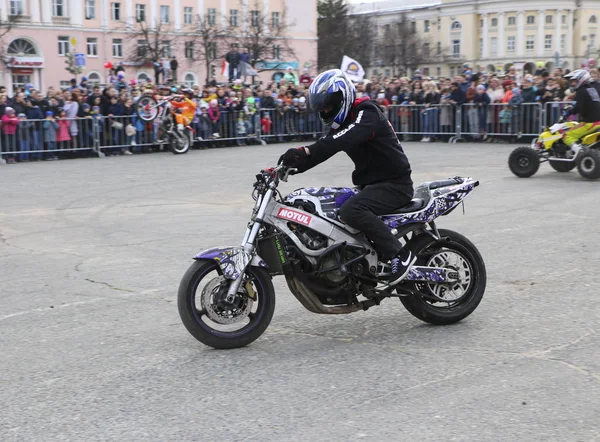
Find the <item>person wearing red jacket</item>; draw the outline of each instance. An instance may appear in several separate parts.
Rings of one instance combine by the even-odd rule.
[[[15,155],[17,144],[17,138],[16,134],[19,122],[19,118],[17,118],[15,110],[11,107],[6,107],[5,112],[1,119],[2,123],[3,142],[5,150],[7,153],[7,157],[6,162],[9,164],[13,164],[16,162]]]
[[[219,128],[220,115],[220,111],[218,106],[218,102],[216,99],[212,99],[209,104],[208,115],[211,121],[212,125],[212,137],[216,138],[220,137]]]

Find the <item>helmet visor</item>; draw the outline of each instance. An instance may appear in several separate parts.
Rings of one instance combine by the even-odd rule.
[[[340,91],[331,93],[323,92],[309,94],[309,103],[311,111],[319,113],[321,118],[325,124],[331,124],[343,105],[343,93]]]

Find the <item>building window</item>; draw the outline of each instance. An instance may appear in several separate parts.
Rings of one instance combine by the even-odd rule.
[[[428,20],[424,20],[424,32],[429,32],[430,30],[430,21]]]
[[[565,52],[566,48],[566,35],[562,34],[561,36],[560,43],[560,50],[563,54]]]
[[[193,24],[193,8],[191,7],[184,7],[184,24],[189,25]]]
[[[142,83],[143,84],[151,82],[151,79],[149,75],[145,72],[142,72],[137,75],[137,79],[138,83]]]
[[[528,35],[526,38],[526,50],[531,51],[534,49],[535,36],[531,35]]]
[[[497,53],[497,39],[496,37],[492,37],[491,40],[491,55],[496,55]]]
[[[562,15],[561,18],[561,22],[563,25],[567,23],[567,17],[566,15]]]
[[[168,57],[169,59],[172,55],[172,51],[171,42],[170,40],[163,40],[161,43],[161,53],[163,57]]]
[[[138,57],[147,57],[149,50],[149,44],[147,40],[138,40],[137,43],[137,53]]]
[[[93,73],[88,74],[88,83],[93,86],[99,85],[101,83],[101,79],[99,74],[95,72],[91,72]]]
[[[160,8],[160,22],[164,24],[166,24],[170,23],[170,7],[167,5],[161,5]]]
[[[510,52],[514,52],[515,50],[515,37],[513,36],[509,36],[507,40],[507,51]]]
[[[98,55],[98,47],[97,38],[87,38],[87,54],[88,56],[92,56],[94,57]]]
[[[238,10],[234,9],[232,9],[231,11],[230,9],[229,25],[233,27],[237,27],[238,25]]]
[[[10,0],[10,15],[12,16],[16,16],[24,14],[24,9],[23,0]]]
[[[186,41],[185,44],[184,52],[186,60],[187,59],[193,59],[194,57],[194,42],[192,41]]]
[[[144,4],[136,4],[136,21],[139,22],[145,22],[146,20],[146,5]]]
[[[491,26],[493,27],[497,27],[498,25],[498,19],[496,18],[492,18],[491,21]]]
[[[63,17],[65,14],[65,4],[64,0],[52,0],[52,6],[53,16],[58,17]]]
[[[216,24],[216,9],[214,8],[208,8],[207,20],[207,24],[210,26],[215,26]]]
[[[437,55],[441,55],[441,42],[438,42],[437,45]]]
[[[547,50],[551,50],[552,48],[552,35],[545,35],[544,46],[545,49]]]
[[[37,51],[33,45],[28,40],[22,39],[16,39],[11,42],[8,47],[7,52],[8,54],[19,55],[38,55]]]
[[[431,57],[430,56],[430,44],[428,43],[424,43],[423,46],[423,54],[425,58]]]
[[[452,43],[453,56],[457,59],[460,55],[460,40],[453,40]]]
[[[461,30],[462,28],[460,22],[456,21],[452,23],[451,28],[453,30]]]
[[[96,17],[96,0],[86,0],[85,7],[85,13],[86,19],[95,19]]]
[[[512,26],[516,25],[516,17],[509,17],[508,20],[508,25]]]
[[[62,56],[63,56],[69,53],[70,49],[69,37],[67,36],[59,36],[58,39],[58,54]]]
[[[274,28],[279,28],[280,24],[280,13],[278,12],[272,12],[271,22],[271,26]]]
[[[113,39],[112,42],[112,53],[113,57],[123,57],[123,40],[121,39]]]
[[[594,49],[596,45],[595,38],[596,40],[596,34],[590,34],[589,37],[589,42],[590,48]]]
[[[437,77],[439,78],[441,75],[441,67],[438,66],[436,69]]]
[[[483,58],[483,52],[484,40],[485,39],[481,38],[479,40],[479,57],[482,58]]]
[[[195,76],[191,73],[189,73],[185,75],[184,79],[184,83],[186,87],[191,88],[196,82]]]
[[[112,2],[111,5],[111,19],[116,21],[121,20],[121,4],[118,2]]]
[[[252,10],[251,13],[251,26],[254,27],[258,27],[259,23],[259,11],[255,10]]]
[[[589,24],[595,24],[597,23],[597,19],[595,15],[592,15],[589,20]]]
[[[545,18],[545,23],[548,24],[552,24],[553,22],[553,16],[549,15],[548,14]]]
[[[480,19],[480,28],[483,28],[484,22],[484,20],[482,19]]]
[[[527,16],[527,21],[526,21],[528,25],[536,24],[535,23],[535,16],[531,15],[529,16]]]
[[[212,60],[216,60],[217,58],[217,43],[215,42],[209,42],[207,46],[207,57]]]
[[[279,60],[280,58],[280,56],[281,50],[279,45],[275,45],[274,47],[273,45],[273,57],[271,57],[275,60]]]
[[[416,22],[412,21],[411,24],[411,31],[412,33],[416,33],[417,29],[416,31]]]

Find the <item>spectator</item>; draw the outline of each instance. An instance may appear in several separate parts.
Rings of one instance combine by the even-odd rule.
[[[5,113],[1,119],[2,123],[3,143],[4,149],[7,155],[6,160],[7,164],[13,164],[16,162],[15,155],[17,148],[17,135],[16,135],[19,122],[19,118],[16,116],[15,109],[11,107],[5,107]]]
[[[209,105],[208,114],[211,121],[212,131],[212,138],[219,138],[220,136],[219,130],[220,112],[218,107],[218,103],[217,99],[211,99]]]
[[[64,92],[65,103],[63,109],[64,109],[69,126],[69,131],[70,137],[72,141],[72,146],[74,149],[78,149],[77,136],[78,138],[79,128],[76,120],[79,110],[79,104],[75,101],[73,101],[73,95],[69,92]]]
[[[425,134],[421,141],[424,142],[430,142],[434,137],[436,132],[439,132],[438,126],[439,110],[438,106],[440,102],[440,94],[434,81],[429,81],[425,83],[425,91],[423,96],[424,106],[422,117],[422,123],[423,131]]]
[[[488,106],[490,103],[490,98],[485,89],[484,85],[476,85],[476,94],[474,99],[474,103],[476,106],[477,115],[478,119],[478,128],[479,134],[483,140],[487,140],[487,120]]]
[[[55,160],[59,160],[55,153],[56,151],[57,134],[59,127],[58,123],[54,120],[54,114],[51,110],[46,111],[46,116],[45,120],[43,124],[44,142],[45,152],[44,159],[48,161]]]
[[[67,119],[67,113],[63,108],[59,113],[59,117],[57,118],[58,128],[56,136],[57,145],[59,150],[63,151],[69,149],[70,145],[71,137],[69,131],[70,122]]]
[[[28,153],[27,153],[30,149],[31,144],[30,139],[30,131],[32,127],[32,123],[27,121],[27,115],[23,113],[18,115],[19,122],[18,127],[19,154],[18,159],[21,162],[25,162],[29,161],[30,157]]]
[[[178,62],[175,56],[172,56],[170,63],[171,77],[174,84],[178,83],[177,82],[177,78]]]
[[[229,81],[230,83],[239,78],[239,74],[240,56],[237,45],[232,45],[231,50],[226,56],[226,60],[229,65],[228,72]]]

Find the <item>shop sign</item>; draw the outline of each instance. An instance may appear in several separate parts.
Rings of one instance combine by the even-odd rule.
[[[40,68],[44,67],[44,59],[40,57],[7,57],[7,63],[8,67],[12,68],[17,67],[23,67]]]

